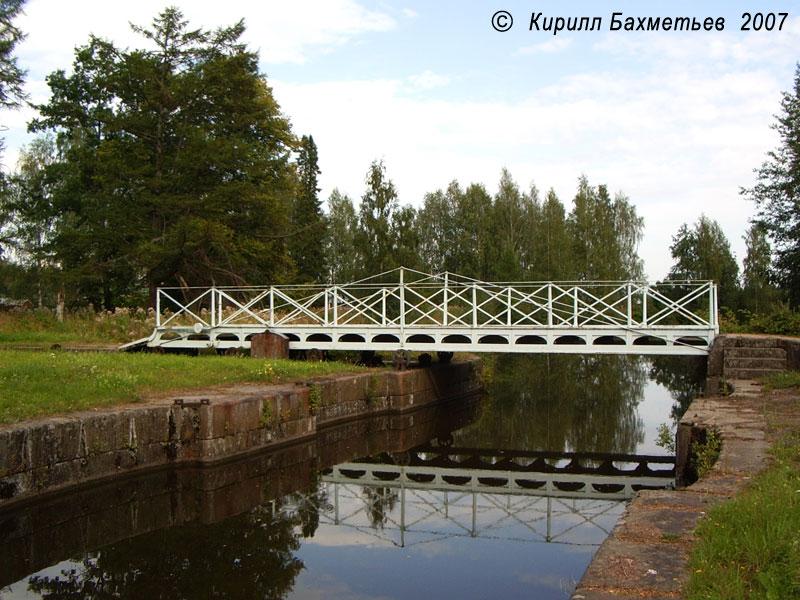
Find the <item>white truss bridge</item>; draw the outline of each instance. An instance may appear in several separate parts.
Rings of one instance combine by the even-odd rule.
[[[138,345],[168,349],[249,348],[252,335],[268,331],[287,337],[292,350],[401,350],[418,352],[581,353],[707,355],[718,331],[716,286],[712,281],[625,282],[483,282],[448,273],[430,275],[402,268],[346,285],[291,285],[260,287],[158,288],[156,299],[156,326],[151,336],[121,347],[125,349]]]

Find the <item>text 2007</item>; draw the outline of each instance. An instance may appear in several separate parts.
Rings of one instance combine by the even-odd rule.
[[[783,12],[779,13],[753,13],[746,12],[741,15],[744,22],[741,28],[744,31],[759,31],[763,29],[769,31],[775,29],[781,31],[788,14]]]

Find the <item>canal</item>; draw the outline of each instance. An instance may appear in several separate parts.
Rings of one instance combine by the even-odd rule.
[[[487,357],[486,394],[400,416],[366,419],[325,429],[316,440],[210,468],[163,469],[120,481],[108,482],[0,514],[0,598],[302,598],[351,599],[448,597],[567,599],[594,554],[621,515],[632,489],[666,484],[667,450],[657,444],[660,424],[673,425],[702,384],[705,359],[508,355]]]

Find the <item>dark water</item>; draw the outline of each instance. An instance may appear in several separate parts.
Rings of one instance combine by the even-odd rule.
[[[108,483],[0,515],[0,598],[358,598],[566,598],[625,507],[619,496],[565,491],[543,493],[545,479],[573,469],[576,453],[594,453],[582,463],[595,466],[603,462],[593,454],[666,455],[656,442],[658,424],[671,423],[685,408],[702,375],[702,360],[660,358],[654,362],[618,357],[505,357],[494,363],[489,395],[404,415],[359,421],[325,430],[318,440],[209,469],[185,468],[155,472],[126,481]],[[505,485],[502,473],[537,463],[552,475],[528,474],[528,487]]]

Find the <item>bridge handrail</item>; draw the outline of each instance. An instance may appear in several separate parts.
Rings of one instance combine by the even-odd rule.
[[[445,273],[414,281],[404,281],[405,270],[400,270],[399,282],[364,281],[342,285],[306,284],[271,286],[159,287],[156,296],[156,328],[181,327],[210,328],[235,325],[284,328],[313,326],[338,327],[346,326],[411,328],[418,327],[476,328],[507,327],[540,328],[620,327],[630,329],[667,326],[718,331],[716,285],[711,281],[674,281],[650,282],[636,281],[526,282],[483,282]]]

